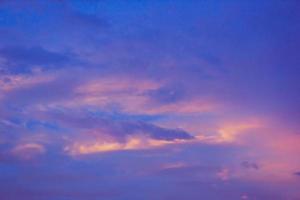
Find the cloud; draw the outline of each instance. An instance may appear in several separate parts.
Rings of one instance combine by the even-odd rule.
[[[74,156],[82,155],[99,153],[106,152],[120,151],[133,150],[143,150],[159,148],[169,145],[176,144],[182,144],[188,141],[183,139],[164,140],[160,140],[152,139],[148,137],[135,135],[136,136],[129,136],[125,141],[125,142],[110,141],[105,139],[101,139],[89,141],[81,142],[83,141],[73,142],[72,144],[64,146],[64,151],[68,154]]]
[[[243,161],[241,164],[241,166],[247,169],[253,169],[258,170],[259,168],[259,166],[255,163],[247,161]]]
[[[165,104],[173,103],[181,100],[185,97],[184,90],[184,89],[177,86],[172,86],[168,87],[163,87],[156,89],[147,91],[147,93],[151,99],[158,103]]]
[[[186,142],[195,138],[188,133],[182,130],[176,129],[169,129],[156,126],[148,123],[136,121],[129,122],[115,121],[96,119],[98,120],[93,119],[93,128],[87,130],[83,129],[79,135],[74,139],[70,139],[69,144],[64,148],[66,152],[72,155],[88,154],[92,153],[127,150],[132,150],[153,148],[171,144],[176,144]]]
[[[117,131],[121,131],[119,132],[126,135],[129,134],[142,133],[148,135],[152,138],[158,140],[162,140],[171,141],[175,139],[192,139],[193,137],[188,133],[183,130],[177,129],[172,129],[164,128],[147,123],[143,122],[125,122],[121,123],[120,122],[120,126],[118,126]]]
[[[28,160],[45,153],[46,151],[46,150],[43,145],[34,143],[26,143],[24,144],[20,144],[16,146],[11,150],[11,154],[19,158],[24,160]]]
[[[63,100],[69,99],[73,94],[73,89],[77,83],[76,84],[77,80],[71,77],[66,77],[61,74],[63,73],[56,72],[42,73],[38,72],[34,72],[30,74],[13,74],[0,76],[0,80],[3,76],[2,82],[0,81],[0,91],[3,91],[0,94],[0,99],[2,102],[2,104],[8,105],[13,103],[15,107],[20,107],[22,104],[22,110],[31,106],[40,104],[45,105]],[[66,80],[68,80],[66,85],[65,83]]]
[[[226,181],[230,179],[230,170],[227,168],[223,168],[218,172],[217,171],[216,176],[222,180],[222,181]]]
[[[213,165],[197,164],[193,164],[189,162],[173,162],[168,163],[165,163],[158,167],[158,169],[154,168],[154,173],[159,175],[160,176],[167,176],[170,178],[188,179],[201,180],[208,178],[212,179],[215,177],[215,173],[217,173],[220,167]]]
[[[220,125],[220,128],[216,131],[218,132],[216,135],[215,140],[218,142],[237,142],[241,141],[241,137],[244,135],[248,135],[250,131],[260,128],[264,126],[264,120],[259,118],[252,118],[248,119],[242,119],[244,120],[239,119],[233,122],[225,122],[224,124]],[[244,141],[243,138],[242,141]]]
[[[7,46],[0,49],[0,57],[5,60],[4,66],[7,71],[17,73],[24,73],[29,72],[33,70],[38,67],[46,69],[53,68],[60,68],[71,60],[70,55],[56,52],[50,51],[40,46],[27,47],[21,46]]]
[[[299,172],[295,172],[294,175],[299,176],[300,176],[300,170]]]

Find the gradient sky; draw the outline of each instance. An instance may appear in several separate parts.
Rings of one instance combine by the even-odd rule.
[[[61,0],[37,1],[1,0],[0,5],[0,200],[198,200],[300,200],[300,58],[300,4],[298,0],[223,0],[159,0],[65,1]]]

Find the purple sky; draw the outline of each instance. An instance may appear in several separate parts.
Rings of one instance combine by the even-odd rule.
[[[239,200],[300,200],[300,58],[300,3],[296,0],[248,1],[194,0],[162,0],[67,1],[61,0],[33,1],[1,0],[0,5],[0,199],[7,200],[172,200]]]

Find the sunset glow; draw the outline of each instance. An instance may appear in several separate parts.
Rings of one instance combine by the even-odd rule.
[[[0,200],[246,200],[300,200],[300,61],[299,57],[300,45],[300,0],[269,0],[263,1],[241,0],[134,0],[130,1],[122,0],[53,0],[37,1],[2,0],[0,4]]]

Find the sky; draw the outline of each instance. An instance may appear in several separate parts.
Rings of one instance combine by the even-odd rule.
[[[117,0],[111,1],[49,0],[41,1],[1,0],[0,5],[0,196],[2,200],[161,200],[197,200],[201,199],[218,200],[300,200],[300,194],[300,58],[300,4],[298,0],[247,1],[231,0],[227,1],[215,0]]]

